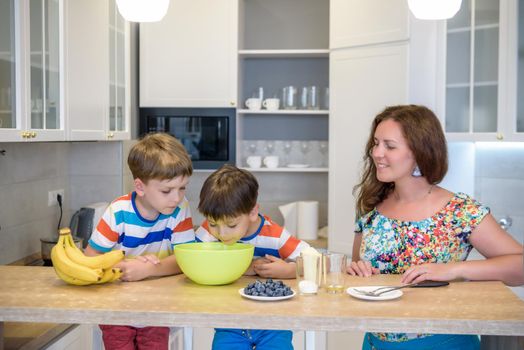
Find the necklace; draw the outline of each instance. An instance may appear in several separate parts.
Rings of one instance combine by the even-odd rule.
[[[432,193],[432,191],[435,186],[433,183],[429,188],[425,195],[417,200],[421,200],[428,196],[428,195]],[[396,189],[394,189],[393,193],[396,200],[398,201],[400,200],[400,196],[399,195],[396,191]]]

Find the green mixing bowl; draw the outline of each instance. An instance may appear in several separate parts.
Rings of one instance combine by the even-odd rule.
[[[254,253],[254,246],[249,244],[237,243],[230,245],[226,245],[220,242],[199,242],[175,245],[174,253],[179,266],[184,274],[193,281],[199,284],[208,285],[220,285],[232,283],[242,276],[251,264]]]

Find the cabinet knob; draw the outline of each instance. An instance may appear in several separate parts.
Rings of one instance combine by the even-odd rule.
[[[28,132],[24,131],[21,133],[22,138],[23,137],[24,138],[28,138]]]
[[[31,138],[35,138],[37,136],[36,132],[31,132],[30,135]]]
[[[230,102],[231,107],[232,106],[235,106],[235,102],[231,101],[233,102]]]
[[[503,140],[504,137],[502,133],[497,133],[496,136],[497,140]]]
[[[114,133],[112,132],[108,134],[109,139],[110,138],[113,138],[114,137]]]

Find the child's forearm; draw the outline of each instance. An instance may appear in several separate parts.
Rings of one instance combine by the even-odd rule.
[[[149,268],[151,277],[157,277],[173,275],[180,274],[181,270],[177,263],[174,255],[171,255],[161,260],[158,264],[150,264]]]

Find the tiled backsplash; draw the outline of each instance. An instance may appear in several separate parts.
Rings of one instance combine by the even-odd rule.
[[[121,142],[83,142],[79,143],[59,142],[51,143],[0,143],[0,149],[6,151],[4,156],[0,155],[0,264],[8,263],[40,251],[40,238],[52,237],[57,231],[59,216],[59,210],[57,206],[48,207],[48,190],[64,189],[63,212],[62,226],[68,225],[72,212],[89,203],[112,200],[122,191]]]

